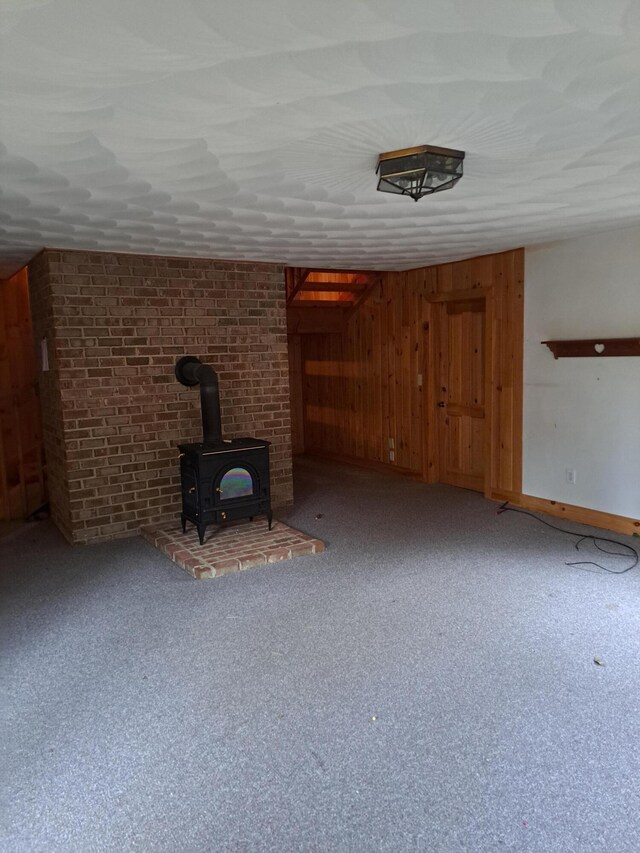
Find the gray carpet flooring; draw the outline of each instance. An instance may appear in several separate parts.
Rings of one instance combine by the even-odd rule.
[[[3,615],[2,851],[8,851],[532,851],[639,851],[640,842],[640,569],[618,576],[563,565],[576,556],[571,540],[521,515],[497,515],[495,505],[470,492],[304,459],[296,472],[296,507],[283,520],[327,541],[327,552],[214,580],[196,582],[140,539],[70,549],[46,521],[0,545]]]

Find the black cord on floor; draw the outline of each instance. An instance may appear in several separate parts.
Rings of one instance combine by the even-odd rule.
[[[581,543],[586,540],[591,540],[596,548],[602,552],[611,556],[632,559],[632,564],[620,570],[612,569],[592,561],[586,561],[566,562],[566,566],[578,566],[591,565],[611,574],[624,574],[637,566],[640,560],[639,554],[632,545],[605,537],[600,537],[590,534],[585,535],[559,527],[526,510],[508,506],[508,500],[497,509],[498,514],[508,511],[523,514],[531,517],[550,528],[562,533],[579,538],[574,547],[579,551]],[[627,549],[627,552],[612,551],[600,546],[598,542],[612,544]]]
[[[50,508],[49,501],[46,502],[33,511],[28,515],[27,515],[25,521],[30,522],[39,521],[49,517],[50,513]]]

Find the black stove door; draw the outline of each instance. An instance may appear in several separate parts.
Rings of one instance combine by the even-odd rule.
[[[260,480],[257,472],[251,465],[244,461],[229,464],[223,467],[218,473],[215,484],[216,502],[223,506],[226,502],[256,499],[260,497]]]

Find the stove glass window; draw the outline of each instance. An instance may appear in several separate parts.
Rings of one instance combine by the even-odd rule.
[[[251,474],[244,467],[234,467],[225,473],[220,482],[220,499],[225,500],[247,496],[251,496],[254,492],[253,481]]]

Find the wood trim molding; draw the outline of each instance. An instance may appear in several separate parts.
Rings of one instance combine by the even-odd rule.
[[[484,496],[488,497],[496,475],[497,461],[497,454],[494,449],[494,429],[495,425],[493,399],[493,386],[496,362],[494,326],[495,300],[493,288],[486,295],[485,308],[484,344],[485,348],[484,361],[484,398],[485,420],[484,433]]]
[[[524,294],[525,272],[525,254],[523,249],[514,255],[514,287],[516,292],[513,309],[513,333],[514,347],[512,352],[513,384],[513,406],[512,411],[514,439],[512,455],[512,479],[511,488],[515,491],[522,492],[523,463],[523,419],[524,397]]]
[[[535,512],[545,513],[560,518],[564,518],[576,523],[583,524],[629,535],[640,535],[640,519],[618,515],[543,498],[522,494],[495,491],[490,494],[490,499],[497,501],[508,501],[515,506]]]

